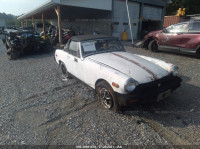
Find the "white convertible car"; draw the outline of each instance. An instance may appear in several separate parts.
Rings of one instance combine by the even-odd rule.
[[[67,44],[64,49],[57,49],[55,53],[55,61],[59,64],[63,74],[68,78],[72,76],[77,78],[94,89],[95,89],[100,100],[105,109],[110,109],[116,111],[120,110],[121,106],[126,106],[138,102],[142,103],[159,101],[166,98],[175,90],[181,85],[181,78],[177,76],[178,67],[170,63],[165,62],[157,59],[139,55],[127,53],[121,43],[117,38],[107,36],[99,35],[83,35],[72,37]]]

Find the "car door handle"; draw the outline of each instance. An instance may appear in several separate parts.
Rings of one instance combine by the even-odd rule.
[[[73,61],[78,62],[78,59],[76,58],[73,59],[75,60]]]

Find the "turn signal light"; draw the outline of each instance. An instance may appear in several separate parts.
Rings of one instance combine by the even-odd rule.
[[[115,88],[119,88],[119,85],[117,83],[113,82],[112,81],[112,86],[117,87]]]

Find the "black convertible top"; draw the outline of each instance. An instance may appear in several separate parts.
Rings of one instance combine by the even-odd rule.
[[[74,36],[71,38],[74,42],[75,41],[79,42],[84,41],[96,39],[104,39],[109,38],[118,39],[118,38],[110,36],[104,35],[77,35],[79,36]]]

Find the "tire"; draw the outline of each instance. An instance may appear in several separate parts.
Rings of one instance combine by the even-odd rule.
[[[12,48],[9,48],[7,51],[7,56],[9,60],[14,60],[18,58],[20,54],[20,52]]]
[[[62,61],[60,64],[61,71],[64,77],[68,79],[71,79],[72,78],[68,71],[67,70],[67,69],[64,63]]]
[[[158,52],[158,45],[156,40],[151,40],[153,41],[150,41],[148,45],[148,49],[152,51],[153,52]]]
[[[196,58],[199,59],[200,59],[200,49],[198,49],[196,53]]]
[[[148,48],[149,42],[152,40],[149,39],[145,41],[143,47],[145,50],[150,50]]]
[[[9,60],[13,60],[13,57],[11,53],[12,51],[10,47],[8,50],[7,48],[7,56]]]
[[[111,111],[117,112],[121,112],[121,107],[118,103],[115,97],[114,92],[111,86],[105,81],[103,81],[99,82],[96,86],[96,90],[98,97],[98,98],[100,101],[102,106],[106,109],[113,110]]]

